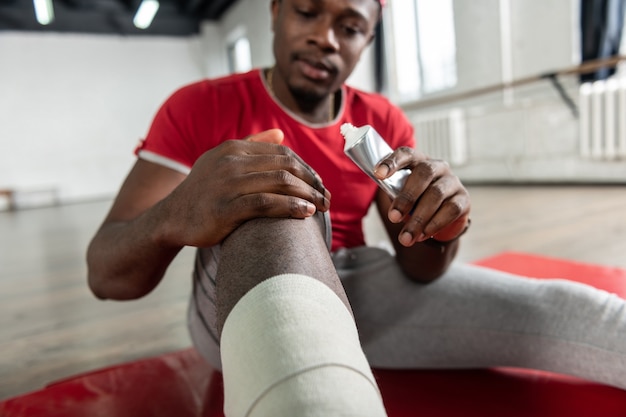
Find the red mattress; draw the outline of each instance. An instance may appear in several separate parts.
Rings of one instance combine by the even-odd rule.
[[[390,371],[374,370],[390,417],[418,416],[439,417],[523,417],[626,417],[626,391],[565,376],[536,371],[512,369],[491,369],[487,370],[453,371]],[[156,357],[119,365],[54,382],[40,390],[0,402],[0,417],[159,417],[222,417],[222,388],[221,375],[213,370],[191,348]],[[605,267],[519,253],[506,253],[476,262],[476,264],[496,269],[539,278],[561,277],[589,284],[615,293],[626,299],[626,270]]]

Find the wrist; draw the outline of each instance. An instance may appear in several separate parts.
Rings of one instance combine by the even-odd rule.
[[[142,214],[143,227],[150,232],[150,240],[158,247],[165,249],[179,249],[187,245],[182,234],[183,230],[176,215],[177,211],[166,198],[157,203],[151,208]]]

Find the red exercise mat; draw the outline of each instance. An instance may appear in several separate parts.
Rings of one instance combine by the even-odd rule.
[[[506,252],[498,255],[474,262],[474,264],[520,275],[538,278],[562,278],[590,285],[614,293],[622,298],[626,298],[626,270],[617,268],[573,261],[515,252]]]
[[[626,391],[565,376],[536,371],[509,369],[492,370],[408,371],[374,370],[390,417],[426,416],[431,417],[626,417]],[[0,402],[0,417],[10,417],[223,417],[222,410],[223,401],[221,375],[210,368],[192,348],[87,373],[52,383],[41,390]],[[475,263],[476,264],[513,273],[540,278],[560,277],[590,284],[615,293],[626,298],[626,270],[606,267],[518,253],[505,253]]]

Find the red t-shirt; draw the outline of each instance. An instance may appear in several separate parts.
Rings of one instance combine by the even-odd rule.
[[[325,186],[332,194],[330,210],[333,234],[333,250],[343,247],[353,247],[365,244],[362,228],[362,220],[374,199],[377,188],[376,184],[353,163],[343,152],[345,142],[340,132],[340,126],[344,123],[351,123],[356,126],[369,125],[375,128],[393,149],[403,146],[414,147],[413,128],[402,112],[382,96],[363,92],[347,86],[342,87],[342,105],[338,115],[333,122],[325,124],[310,124],[277,103],[267,90],[262,71],[254,70],[244,74],[233,75],[213,80],[204,80],[184,87],[175,92],[160,108],[145,139],[135,151],[141,157],[186,172],[204,152],[229,139],[239,139],[272,128],[280,128],[286,135],[283,143],[298,154],[322,177]]]

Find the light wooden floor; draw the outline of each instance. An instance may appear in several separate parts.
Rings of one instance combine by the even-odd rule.
[[[37,389],[51,381],[85,371],[187,347],[190,343],[185,324],[185,313],[190,284],[192,249],[183,251],[168,271],[167,277],[153,293],[141,300],[129,302],[102,302],[93,298],[86,287],[84,255],[87,243],[108,209],[109,202],[95,202],[40,209],[0,213],[0,399]],[[469,188],[473,198],[473,227],[466,235],[459,260],[470,261],[505,251],[520,251],[626,268],[626,186],[474,186]]]

